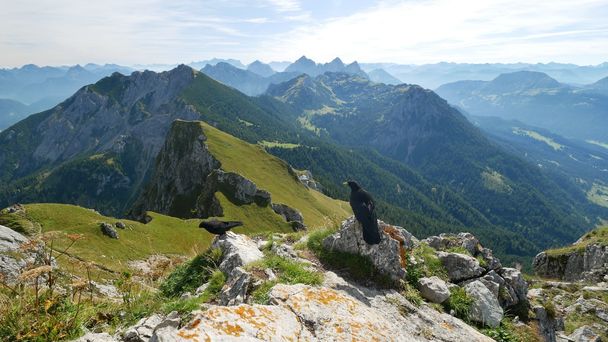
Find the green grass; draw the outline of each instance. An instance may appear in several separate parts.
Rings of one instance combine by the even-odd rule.
[[[482,329],[482,332],[486,335],[492,338],[498,342],[542,342],[543,338],[539,334],[534,328],[527,325],[516,326],[514,323],[507,318],[504,318],[499,327]]]
[[[269,154],[260,146],[247,143],[213,127],[205,123],[201,123],[208,139],[207,144],[211,152],[221,163],[222,170],[238,173],[254,182],[258,187],[271,193],[273,202],[286,204],[301,211],[303,215],[305,224],[311,228],[324,227],[341,221],[352,214],[348,203],[330,198],[317,191],[309,189],[299,182],[296,175],[290,171],[289,165],[280,159]]]
[[[287,284],[296,284],[319,285],[323,282],[323,277],[321,273],[307,268],[308,265],[303,263],[288,259],[272,254],[267,254],[263,259],[248,266],[249,269],[257,269],[262,270],[268,268],[272,269],[277,276],[277,282]]]
[[[423,277],[427,277],[436,276],[446,281],[448,281],[447,271],[440,260],[437,257],[433,248],[424,243],[421,243],[410,251],[410,255],[416,259],[417,263],[415,264],[408,264],[407,271],[407,280],[409,284],[415,287],[418,286],[418,280]]]
[[[162,294],[168,297],[176,297],[186,292],[192,292],[213,277],[220,278],[216,271],[222,255],[221,250],[217,249],[209,249],[204,253],[197,256],[185,263],[176,267],[160,286],[160,290]],[[215,279],[216,283],[221,279]]]
[[[608,227],[601,227],[593,230],[587,233],[582,237],[580,242],[572,245],[560,248],[552,249],[546,251],[547,255],[551,257],[556,257],[567,254],[574,253],[582,253],[586,247],[592,244],[597,244],[605,246],[608,246]]]
[[[269,299],[270,299],[269,295],[270,291],[275,284],[278,282],[274,281],[265,281],[253,291],[250,295],[252,299],[253,303],[262,304],[269,304]]]
[[[444,303],[447,312],[454,311],[456,317],[460,318],[466,321],[469,321],[470,310],[473,303],[473,299],[467,294],[464,288],[458,287],[450,290],[451,293],[449,298]]]
[[[95,262],[115,271],[120,272],[128,270],[127,261],[144,259],[153,254],[182,255],[193,256],[204,250],[209,246],[213,236],[197,227],[201,220],[183,220],[154,213],[148,213],[152,218],[151,222],[147,224],[129,220],[120,220],[126,224],[127,229],[117,229],[120,239],[112,239],[103,235],[99,226],[102,221],[113,224],[119,220],[114,218],[103,216],[91,210],[73,205],[59,204],[26,204],[27,221],[41,226],[41,233],[59,231],[69,234],[82,234],[84,238],[73,245],[68,252],[85,260]],[[55,249],[62,250],[71,242],[66,239],[59,239],[53,243]],[[68,271],[78,273],[78,267],[70,269],[68,264],[64,264]],[[0,215],[0,220],[11,219],[9,215]],[[26,223],[22,227],[28,227],[30,223]]]

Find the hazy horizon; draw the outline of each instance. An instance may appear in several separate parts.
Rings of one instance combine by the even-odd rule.
[[[257,59],[264,61],[293,61],[303,54],[318,62],[328,62],[337,55],[347,62],[355,60],[365,63],[432,64],[443,61],[458,63],[571,63],[579,65],[596,65],[605,62],[608,49],[608,3],[600,0],[568,1],[538,1],[531,4],[523,0],[505,1],[469,1],[453,2],[446,0],[398,1],[330,1],[268,0],[249,2],[240,0],[207,2],[196,0],[179,0],[168,3],[158,0],[138,0],[126,2],[114,0],[83,2],[73,0],[41,1],[4,2],[0,16],[0,50],[0,67],[17,67],[27,64],[48,65],[102,64],[111,63],[123,65],[148,64],[186,64],[215,57],[239,59],[246,64]]]

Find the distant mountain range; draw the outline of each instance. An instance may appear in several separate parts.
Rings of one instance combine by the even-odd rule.
[[[115,72],[130,73],[133,69],[121,66],[109,64],[105,65],[89,64],[83,66],[78,65],[69,67],[39,67],[35,65],[26,65],[20,68],[6,69],[0,69],[0,118],[0,131],[15,123],[32,113],[51,108],[71,95],[83,86],[94,82]]]
[[[403,83],[381,69],[376,69],[369,75],[362,71],[357,62],[346,65],[338,57],[329,63],[319,64],[303,56],[293,63],[287,66],[283,72],[275,72],[269,64],[265,64],[259,61],[253,62],[244,69],[237,67],[235,63],[219,62],[215,65],[207,64],[201,71],[216,80],[232,87],[250,96],[262,95],[271,84],[278,84],[294,78],[302,74],[306,74],[312,76],[316,76],[328,72],[338,72],[352,75],[356,75],[379,83],[394,84]]]
[[[590,85],[579,87],[563,84],[543,73],[527,71],[520,71],[501,75],[490,81],[460,81],[443,85],[437,89],[437,93],[454,105],[475,116],[494,116],[510,120],[517,120],[527,124],[547,129],[563,136],[583,140],[595,140],[608,143],[608,96],[605,92],[604,85],[608,82],[604,79]]]
[[[361,68],[367,72],[380,68],[406,83],[417,84],[427,88],[434,89],[444,84],[464,80],[478,80],[489,81],[501,74],[519,71],[535,71],[545,73],[563,83],[578,85],[589,84],[608,76],[608,62],[593,66],[582,66],[573,64],[551,63],[542,64],[516,63],[481,63],[477,64],[467,63],[453,63],[441,62],[441,63],[417,65],[410,65],[390,63],[361,63]]]

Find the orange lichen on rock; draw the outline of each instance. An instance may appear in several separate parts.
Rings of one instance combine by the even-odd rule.
[[[441,326],[444,328],[450,331],[452,331],[454,328],[455,327],[451,324],[447,322],[443,322],[442,321]]]
[[[195,337],[198,336],[198,331],[194,331],[190,332],[186,330],[181,330],[176,334],[186,340],[192,340],[198,342],[198,339]]]
[[[405,269],[407,265],[406,251],[404,246],[405,242],[398,230],[393,226],[387,226],[385,227],[384,228],[384,233],[388,235],[391,238],[399,242],[399,253],[401,266]]]
[[[225,332],[226,334],[238,337],[244,332],[243,328],[240,325],[236,324],[232,324],[228,322],[215,322],[211,324],[218,330]]]

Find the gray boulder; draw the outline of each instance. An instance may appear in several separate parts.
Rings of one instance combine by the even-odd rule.
[[[112,225],[104,222],[105,223],[101,223],[100,226],[102,233],[107,236],[114,239],[118,239],[118,234],[117,232]]]
[[[589,326],[582,326],[574,331],[573,333],[568,336],[568,337],[571,341],[578,342],[597,342],[601,341],[601,340],[600,336],[593,331]]]
[[[432,302],[437,303],[442,303],[450,297],[450,293],[449,289],[447,285],[443,280],[436,276],[425,278],[420,278],[418,282],[418,288],[422,296],[426,299]]]
[[[167,315],[162,322],[157,325],[154,329],[153,334],[149,341],[154,342],[169,341],[176,340],[175,331],[179,326],[181,322],[181,317],[177,311],[173,311]]]
[[[499,271],[506,284],[509,289],[509,291],[515,293],[515,303],[507,306],[511,306],[520,303],[528,302],[527,296],[528,290],[528,285],[524,278],[522,274],[519,270],[512,268],[503,268]]]
[[[119,221],[115,223],[116,228],[122,229],[126,229],[126,225],[123,222]]]
[[[151,315],[153,316],[143,318],[134,325],[130,327],[124,332],[122,337],[124,342],[148,342],[153,335],[154,330],[157,326],[163,322],[164,318],[163,316],[157,314]]]
[[[464,286],[464,288],[467,293],[473,300],[469,318],[473,321],[493,328],[499,326],[504,314],[503,310],[495,296],[490,291],[481,281],[474,281]]]
[[[442,252],[440,251],[436,254],[448,272],[448,276],[451,282],[458,282],[479,277],[484,273],[484,269],[479,264],[478,260],[468,255],[456,253]]]
[[[33,264],[39,261],[40,253],[41,252],[40,247],[36,247],[31,250],[26,251],[22,250],[21,246],[31,241],[25,236],[7,227],[0,225],[0,275],[4,276],[4,281],[10,284],[15,283],[21,273],[29,264]]]
[[[401,227],[395,226],[378,221],[379,229],[382,231],[380,243],[375,245],[369,245],[364,241],[362,233],[362,228],[359,222],[353,216],[343,222],[340,230],[327,238],[323,242],[324,248],[353,254],[358,254],[369,258],[377,270],[389,276],[395,280],[399,280],[404,278],[406,274],[405,268],[407,264],[406,256],[407,250],[412,248],[418,242],[415,237],[406,230]]]
[[[220,248],[222,252],[222,260],[219,266],[219,269],[226,274],[231,274],[233,269],[261,259],[264,257],[263,253],[259,250],[256,243],[250,238],[244,235],[227,232],[226,234],[216,237],[212,244],[212,248]]]
[[[220,296],[220,304],[226,306],[232,306],[241,304],[245,302],[247,293],[252,280],[251,274],[247,272],[241,267],[236,267],[230,274],[227,282],[222,289]]]

